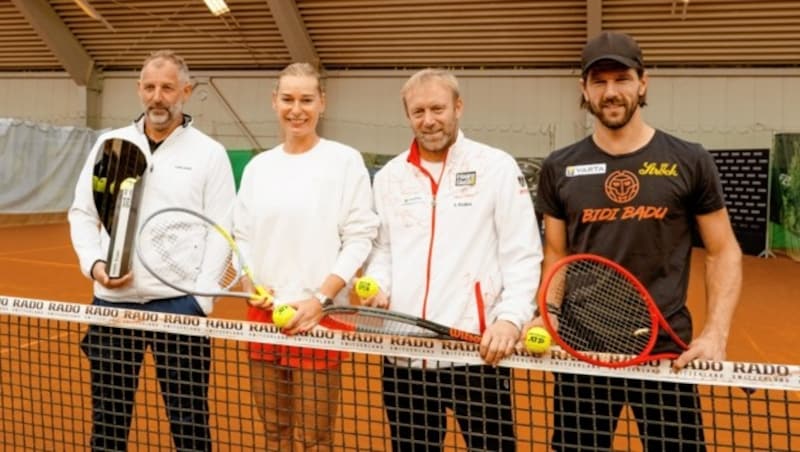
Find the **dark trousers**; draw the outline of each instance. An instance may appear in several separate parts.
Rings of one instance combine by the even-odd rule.
[[[416,451],[434,452],[442,450],[442,442],[446,433],[446,408],[453,411],[470,451],[514,451],[516,447],[513,422],[510,369],[479,365],[426,369],[398,366],[385,362],[383,369],[383,396],[390,426],[393,452]]]
[[[80,345],[90,362],[93,415],[91,446],[93,451],[126,451],[140,369],[147,347],[151,349],[156,365],[156,373],[167,412],[176,449],[180,451],[210,451],[211,447],[209,423],[208,392],[211,358],[210,339],[203,337],[91,325]],[[203,314],[193,297],[184,297],[154,301],[144,304],[112,303],[94,297],[93,305],[152,311],[198,315]]]
[[[621,411],[625,404],[629,405],[635,417],[644,449],[648,451],[706,451],[702,422],[700,402],[695,385],[658,381],[637,380],[556,373],[554,392],[554,431],[552,439],[552,449],[556,451],[579,451],[611,450],[613,438]]]

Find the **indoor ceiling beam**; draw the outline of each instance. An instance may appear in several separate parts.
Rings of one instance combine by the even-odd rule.
[[[266,0],[266,1],[292,59],[295,62],[307,62],[313,64],[319,68],[320,64],[319,57],[297,6],[295,0]]]
[[[599,34],[602,30],[602,0],[586,0],[586,26],[587,40]]]
[[[93,79],[94,62],[83,47],[46,0],[11,0],[19,11],[24,16],[74,81],[80,86],[86,86]]]

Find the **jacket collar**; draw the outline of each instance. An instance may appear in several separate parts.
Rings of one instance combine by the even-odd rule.
[[[416,137],[411,144],[407,158],[407,162],[419,168],[422,168],[421,163],[421,155]],[[456,156],[459,152],[460,145],[464,139],[463,131],[460,128],[457,133],[457,138],[453,144],[446,152],[447,154],[444,161],[446,162]]]
[[[428,178],[431,186],[431,190],[434,195],[438,192],[440,176],[431,175],[421,163],[421,156],[417,140],[413,139],[407,158],[407,162],[416,168]],[[463,133],[459,128],[456,139],[452,146],[446,152],[445,158],[443,161],[442,176],[453,162],[457,159],[461,152],[460,149],[464,139]]]

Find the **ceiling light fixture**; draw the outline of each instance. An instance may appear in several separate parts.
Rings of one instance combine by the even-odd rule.
[[[203,0],[212,14],[216,16],[220,16],[229,12],[230,12],[230,9],[224,0]]]

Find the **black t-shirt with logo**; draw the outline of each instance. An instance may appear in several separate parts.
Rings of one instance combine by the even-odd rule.
[[[593,253],[614,260],[633,273],[647,288],[676,332],[687,342],[691,337],[691,322],[685,306],[692,244],[691,234],[695,224],[695,216],[712,212],[724,207],[723,195],[716,166],[711,155],[702,146],[679,139],[657,129],[650,142],[642,148],[624,155],[612,156],[597,147],[591,136],[549,155],[543,163],[538,188],[536,205],[543,213],[564,221],[567,227],[567,250],[568,254]]]

